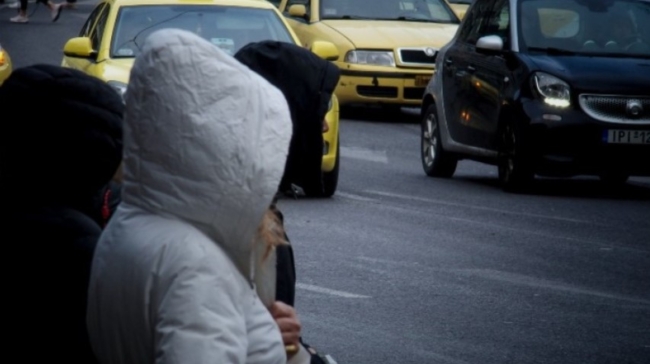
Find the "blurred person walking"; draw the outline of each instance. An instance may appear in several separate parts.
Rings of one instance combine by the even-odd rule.
[[[18,14],[10,19],[11,22],[16,23],[29,23],[29,18],[27,14],[28,0],[20,0],[19,7],[14,4],[10,5],[11,8],[19,8]],[[62,11],[64,7],[63,4],[56,4],[49,0],[36,0],[37,7],[39,3],[43,4],[48,7],[51,13],[52,22],[56,22],[59,18]]]

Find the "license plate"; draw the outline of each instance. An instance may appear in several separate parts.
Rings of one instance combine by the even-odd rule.
[[[610,144],[650,144],[650,130],[643,131],[635,130],[605,130],[603,133],[603,141]]]
[[[418,87],[426,87],[428,84],[431,78],[431,76],[417,75],[415,77],[415,86]]]

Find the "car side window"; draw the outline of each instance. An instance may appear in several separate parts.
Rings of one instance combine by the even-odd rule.
[[[81,30],[79,34],[80,37],[89,37],[98,17],[103,9],[106,5],[106,3],[101,3],[96,6],[88,17]]]
[[[479,38],[488,35],[498,35],[504,40],[504,46],[508,46],[510,25],[509,6],[509,0],[497,0],[491,2],[479,3],[475,9],[476,10],[473,14],[471,27],[467,30],[466,35],[462,40],[467,43],[475,45]]]
[[[490,11],[494,4],[494,1],[487,1],[479,2],[472,7],[466,16],[466,18],[462,25],[459,35],[459,41],[472,44],[475,44],[479,37],[480,31],[483,26],[490,18]]]
[[[510,36],[510,8],[508,0],[498,0],[495,4],[495,8],[491,11],[491,15],[480,32],[480,37],[488,35],[497,35],[503,40],[504,46],[508,47]]]
[[[110,6],[106,5],[100,14],[96,25],[94,29],[91,34],[91,38],[92,46],[95,51],[98,51],[100,47],[110,9]]]

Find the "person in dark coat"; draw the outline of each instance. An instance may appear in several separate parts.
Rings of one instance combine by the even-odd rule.
[[[75,70],[49,65],[35,65],[16,69],[0,88],[0,110],[11,110],[20,105],[20,113],[5,114],[1,123],[0,140],[0,189],[4,192],[2,226],[4,246],[5,268],[11,273],[5,276],[6,289],[3,295],[7,314],[12,318],[4,325],[6,356],[25,362],[47,362],[96,363],[88,340],[86,326],[86,305],[90,268],[95,247],[102,229],[102,218],[97,208],[97,204],[122,159],[122,118],[124,106],[121,99],[111,87],[98,79]]]
[[[263,41],[246,45],[235,54],[235,58],[282,91],[289,106],[293,124],[293,134],[283,178],[279,187],[279,194],[291,189],[291,183],[299,186],[309,195],[319,195],[323,193],[322,173],[323,133],[326,129],[325,117],[332,95],[340,77],[340,70],[330,62],[322,59],[307,49],[285,42]],[[277,266],[276,299],[292,306],[295,304],[296,271],[293,250],[291,244],[276,246]],[[312,353],[312,364],[327,363],[329,359],[301,340],[302,344]],[[278,195],[271,205],[271,209],[276,215],[283,227],[285,218],[277,206]],[[285,240],[290,243],[289,236],[284,232]]]
[[[282,91],[290,109],[293,125],[293,133],[284,175],[280,185],[280,192],[291,191],[291,184],[301,187],[307,196],[318,196],[324,193],[322,166],[323,146],[323,124],[333,92],[339,80],[340,70],[330,62],[322,59],[310,51],[294,44],[275,41],[264,41],[247,44],[233,56]]]

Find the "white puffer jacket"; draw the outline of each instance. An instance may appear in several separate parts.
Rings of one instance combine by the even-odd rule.
[[[278,186],[285,164],[291,133],[291,121],[286,102],[280,91],[230,56],[194,34],[179,30],[160,30],[149,37],[134,64],[126,97],[123,200],[100,239],[94,256],[89,293],[87,320],[93,350],[103,364],[190,363],[285,363],[287,359],[278,327],[256,293],[252,282],[264,282],[265,277],[255,277],[256,250],[252,243],[255,231]],[[304,363],[310,361],[303,349],[291,362]],[[274,277],[270,276],[266,283],[271,285]]]

